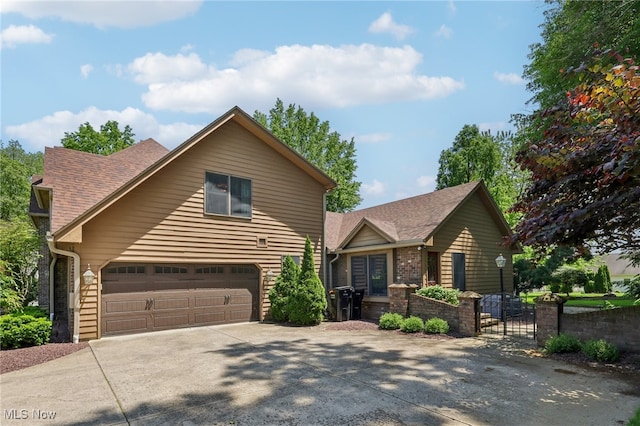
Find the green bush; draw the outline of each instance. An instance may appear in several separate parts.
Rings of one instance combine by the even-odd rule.
[[[400,329],[402,332],[409,333],[414,333],[418,332],[423,331],[424,327],[424,322],[421,318],[414,316],[410,316],[402,321]]]
[[[626,426],[640,426],[640,409],[639,407],[635,414],[628,422]]]
[[[297,284],[293,292],[290,296],[287,311],[290,321],[295,324],[302,325],[317,325],[324,319],[324,313],[327,308],[327,300],[324,287],[315,269],[311,239],[307,236],[305,244],[305,250],[303,254],[302,265]]]
[[[300,273],[300,268],[288,254],[283,261],[281,274],[277,277],[274,285],[269,292],[269,298],[271,305],[271,314],[273,319],[279,322],[283,322],[289,320],[289,301],[291,296],[295,291]]]
[[[433,286],[429,286],[423,287],[417,290],[416,293],[422,296],[438,300],[444,301],[450,304],[455,305],[459,305],[458,294],[459,296],[459,290],[449,288],[445,288],[439,285],[435,285]]]
[[[401,314],[395,313],[385,313],[380,317],[379,324],[379,329],[390,330],[396,330],[400,328],[404,320]]]
[[[561,334],[550,338],[545,342],[545,349],[548,354],[557,353],[580,352],[582,345],[580,340],[573,336],[565,334]]]
[[[582,347],[582,352],[593,360],[604,362],[614,362],[618,360],[620,356],[619,351],[616,346],[602,339],[593,339],[585,342]]]
[[[48,318],[44,317],[35,318],[34,316],[17,313],[0,317],[0,349],[17,348],[42,345],[48,343],[51,335],[52,327],[52,323]]]
[[[48,316],[47,312],[43,309],[37,306],[29,306],[22,308],[18,313],[18,314],[29,315],[34,317],[35,318],[44,318],[48,317]]]
[[[432,334],[444,334],[448,333],[450,328],[448,322],[442,318],[433,317],[425,322],[424,332]]]

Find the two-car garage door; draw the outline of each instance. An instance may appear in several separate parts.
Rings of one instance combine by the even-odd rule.
[[[259,297],[259,271],[254,265],[194,265],[136,264],[112,263],[102,269],[102,297],[101,326],[103,335],[124,334],[185,327],[242,322],[258,319]]]

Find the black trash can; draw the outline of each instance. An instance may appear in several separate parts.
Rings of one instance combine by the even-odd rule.
[[[335,287],[331,297],[332,301],[335,305],[335,315],[334,319],[337,321],[349,321],[351,314],[352,288],[349,286],[343,286],[339,287]]]
[[[364,295],[364,289],[353,289],[352,293],[352,297],[351,306],[352,306],[351,319],[356,320],[360,320],[362,317],[362,302]]]

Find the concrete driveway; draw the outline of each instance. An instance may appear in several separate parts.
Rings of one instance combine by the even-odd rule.
[[[299,328],[259,323],[188,329],[103,339],[91,342],[89,348],[45,364],[0,375],[2,425],[21,424],[246,425],[567,425],[623,425],[640,405],[639,385],[611,375],[586,370],[550,360],[523,356],[523,350],[534,342],[484,338],[435,340],[380,331],[332,331],[327,323],[313,328]]]

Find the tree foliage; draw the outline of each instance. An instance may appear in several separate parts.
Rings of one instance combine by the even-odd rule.
[[[513,208],[525,218],[517,225],[514,240],[540,249],[558,244],[584,247],[590,244],[597,252],[606,253],[618,249],[635,264],[640,263],[640,151],[640,73],[632,59],[610,53],[597,58],[588,66],[582,66],[573,71],[582,82],[566,94],[566,98],[542,113],[548,123],[542,131],[543,138],[536,143],[532,143],[519,153],[517,160],[521,167],[531,173],[532,183]],[[617,63],[610,68],[603,59],[613,57]]]
[[[31,183],[31,176],[41,174],[43,169],[43,157],[42,153],[29,154],[24,151],[18,141],[10,140],[5,148],[1,143],[0,146],[0,220],[9,221],[17,217],[26,217],[28,213]]]
[[[295,292],[298,284],[298,280],[300,273],[300,268],[288,254],[283,261],[281,274],[277,277],[274,285],[269,292],[269,297],[271,305],[271,313],[272,317],[275,321],[282,322],[289,320],[289,314],[290,298]]]
[[[607,293],[612,291],[612,283],[610,273],[607,265],[601,265],[598,269],[595,275],[594,280],[594,293]]]
[[[456,136],[452,147],[442,151],[439,160],[439,168],[437,176],[437,190],[478,180],[482,180],[489,186],[493,183],[494,177],[500,168],[501,160],[501,155],[499,146],[495,139],[487,132],[480,132],[478,125],[464,125],[462,129]]]
[[[513,226],[519,220],[519,215],[509,211],[515,202],[518,195],[529,182],[526,173],[522,172],[515,161],[517,151],[514,147],[511,132],[500,132],[495,136],[488,132],[481,132],[477,125],[465,125],[455,138],[452,147],[442,151],[439,160],[439,166],[436,189],[441,189],[478,180],[483,180],[500,209],[504,213],[508,223]]]
[[[0,279],[8,291],[3,293],[3,297],[12,298],[17,298],[21,304],[25,305],[37,297],[37,263],[39,256],[39,239],[35,229],[26,217],[16,217],[10,221],[0,220],[0,273]],[[3,304],[7,303],[3,300]]]
[[[318,325],[322,320],[327,307],[327,299],[325,293],[324,287],[315,269],[313,254],[313,250],[310,238],[307,235],[298,284],[294,292],[290,297],[290,301],[288,313],[290,321],[295,324],[302,325]]]
[[[130,126],[126,125],[123,131],[119,130],[119,125],[117,121],[111,120],[100,126],[100,130],[97,131],[87,122],[79,126],[78,131],[72,132],[65,132],[64,136],[61,140],[62,146],[66,148],[86,152],[103,155],[109,155],[126,148],[134,144],[134,134]]]
[[[314,113],[308,114],[301,108],[292,103],[285,109],[281,100],[277,99],[275,106],[270,110],[268,115],[255,110],[254,118],[273,133],[278,138],[324,172],[339,184],[327,197],[327,210],[335,212],[345,212],[353,210],[362,201],[359,192],[361,183],[356,180],[356,155],[355,142],[353,138],[349,141],[341,139],[340,134],[331,130],[328,120],[321,122]]]
[[[542,26],[541,42],[533,44],[529,55],[530,63],[524,67],[524,76],[528,81],[528,90],[533,93],[532,104],[537,104],[542,110],[551,107],[562,101],[566,92],[580,83],[578,76],[573,74],[565,74],[564,78],[559,78],[562,71],[581,63],[598,49],[610,49],[631,54],[640,54],[640,3],[636,0],[622,0],[613,2],[570,0],[546,0],[549,7],[545,12],[545,20]]]

